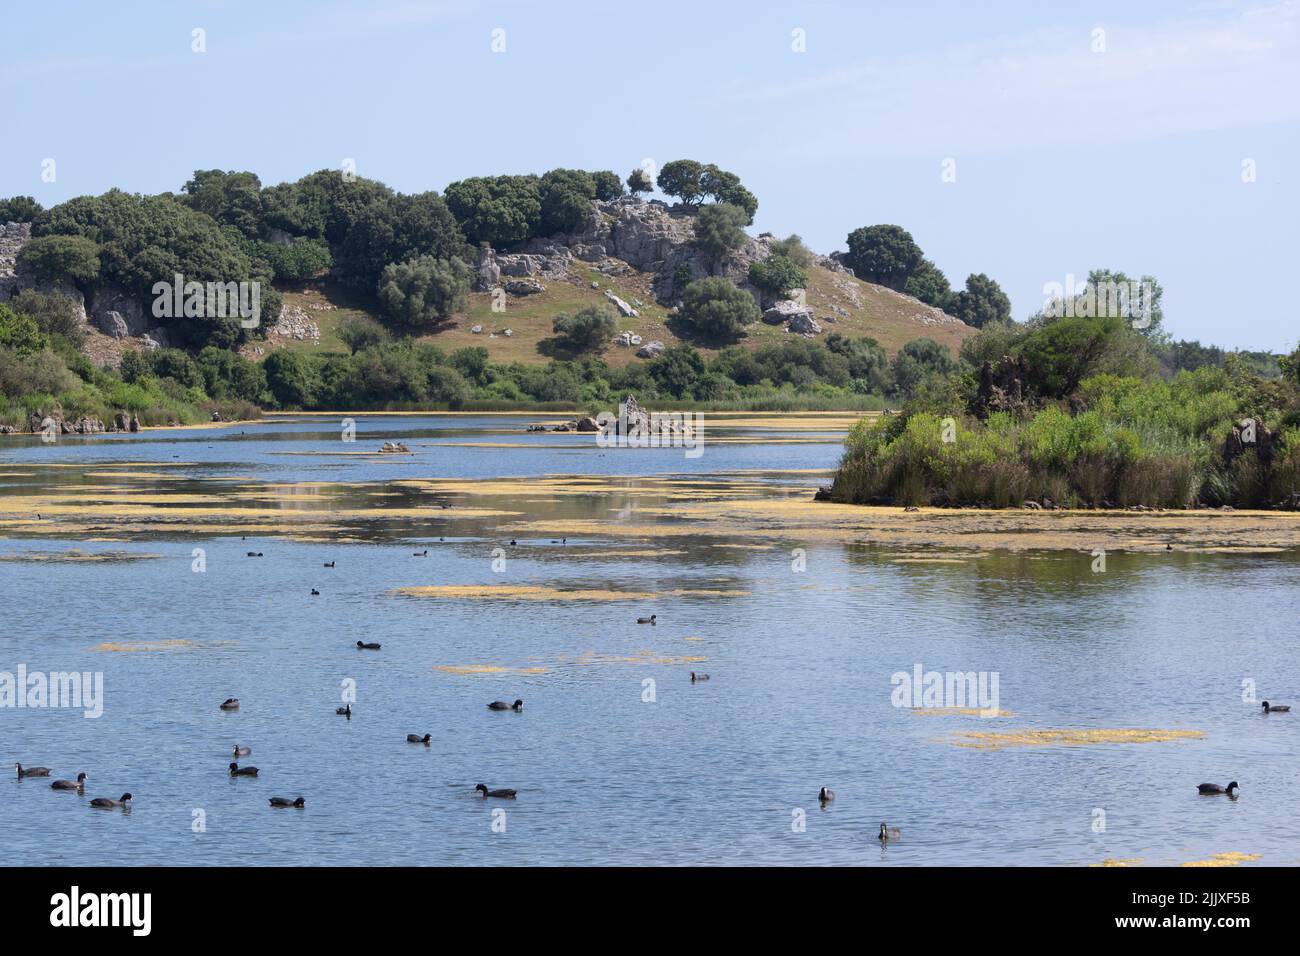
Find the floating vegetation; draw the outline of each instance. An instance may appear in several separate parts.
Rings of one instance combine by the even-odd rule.
[[[163,651],[196,646],[193,641],[178,639],[169,639],[160,641],[104,642],[90,649],[96,652],[138,652]]]
[[[1186,867],[1232,867],[1237,866],[1244,862],[1254,862],[1261,858],[1261,854],[1248,854],[1235,851],[1213,854],[1210,858],[1203,860],[1186,862],[1180,865]]]
[[[112,551],[90,552],[73,549],[65,551],[28,552],[0,555],[0,561],[42,563],[120,563],[163,558],[163,554],[123,551]]]
[[[1024,730],[1001,733],[975,731],[958,734],[952,741],[956,746],[978,749],[997,750],[1012,747],[1075,746],[1102,744],[1149,743],[1203,738],[1205,733],[1192,730],[1129,729],[1096,728],[1092,729],[1058,729]]]
[[[537,666],[520,668],[495,665],[436,665],[432,669],[440,672],[465,676],[501,674],[534,675],[544,674],[548,672],[547,668]]]
[[[667,597],[736,597],[748,595],[749,591],[709,589],[677,589],[655,592],[620,591],[600,589],[570,589],[525,585],[427,585],[396,588],[389,592],[393,595],[458,599],[556,601],[605,601],[648,600]]]

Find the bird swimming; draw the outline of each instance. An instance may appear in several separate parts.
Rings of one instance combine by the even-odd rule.
[[[345,716],[350,719],[351,713],[350,703],[344,707],[336,708],[336,714]]]
[[[24,768],[20,763],[16,763],[17,777],[22,778],[32,776],[49,776],[51,772],[49,768],[39,767]]]
[[[87,777],[86,773],[82,772],[78,774],[75,782],[67,780],[56,780],[51,784],[51,788],[57,790],[84,790],[85,781]]]
[[[835,793],[828,788],[822,787],[819,792],[818,799],[823,803],[835,800]]]
[[[487,704],[488,708],[496,711],[513,710],[518,712],[522,711],[523,705],[522,699],[516,699],[513,704],[508,703],[500,700],[494,701]]]
[[[301,808],[305,807],[305,798],[300,796],[293,800],[283,797],[273,797],[269,799],[270,806],[278,808]]]
[[[90,806],[97,808],[108,808],[125,807],[133,798],[131,793],[128,792],[123,794],[121,798],[117,800],[109,798],[95,798],[90,801]]]
[[[320,593],[317,589],[313,588],[310,591],[311,596],[318,596],[321,594]]]
[[[1234,796],[1233,791],[1239,789],[1238,783],[1234,780],[1225,787],[1216,784],[1204,783],[1198,785],[1198,792],[1202,795],[1223,795]]]
[[[331,561],[323,564],[323,568],[333,568],[337,565],[335,561]]]
[[[252,751],[251,747],[234,744],[232,756],[238,757],[251,755]]]
[[[516,796],[516,791],[512,789],[497,789],[489,790],[485,785],[480,783],[475,786],[476,792],[481,792],[485,798],[494,797],[492,798],[514,799]]]
[[[1266,700],[1262,702],[1263,711],[1267,714],[1276,712],[1281,713],[1289,712],[1291,708],[1289,705],[1271,705],[1269,701]]]
[[[705,673],[691,672],[691,681],[693,684],[698,682],[707,681],[711,678],[709,675]]]
[[[230,776],[257,776],[259,772],[259,768],[251,766],[240,768],[236,762],[229,763],[229,772]]]
[[[368,643],[358,640],[355,645],[361,649],[370,649],[377,650],[381,649],[381,644],[377,643]]]
[[[883,822],[881,822],[878,837],[882,842],[901,838],[901,829],[896,827],[889,827]]]
[[[653,614],[647,618],[638,618],[636,622],[638,624],[645,624],[656,625],[657,614]]]
[[[421,552],[413,552],[413,556],[422,557],[428,554],[427,548]]]
[[[413,743],[429,745],[431,740],[431,735],[427,733],[422,737],[417,734],[408,734],[406,738],[408,743]]]
[[[237,710],[240,706],[240,701],[236,698],[227,698],[219,707],[223,710]]]

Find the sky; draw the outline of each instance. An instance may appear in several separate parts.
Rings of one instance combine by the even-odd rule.
[[[0,143],[0,195],[32,195],[45,205],[117,187],[135,192],[178,191],[196,168],[252,170],[268,185],[345,163],[404,192],[438,190],[463,177],[573,167],[619,171],[689,157],[734,171],[760,200],[754,231],[800,234],[819,253],[842,248],[851,229],[880,222],[903,225],[957,288],[972,271],[993,276],[1011,297],[1014,317],[1023,320],[1042,307],[1045,286],[1104,267],[1161,282],[1166,329],[1176,337],[1239,348],[1289,351],[1298,344],[1300,322],[1286,304],[1300,250],[1300,0],[1261,2],[910,0],[906,3],[659,0],[645,3],[406,0],[361,2],[206,0],[91,2],[8,0],[0,17],[0,82],[5,102]]]

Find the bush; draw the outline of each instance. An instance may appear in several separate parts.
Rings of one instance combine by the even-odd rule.
[[[923,260],[922,252],[908,232],[897,225],[884,224],[860,228],[850,233],[847,238],[848,250],[844,260],[858,278],[900,291],[905,288],[907,281]]]
[[[772,294],[780,294],[792,289],[805,288],[807,281],[807,274],[794,261],[783,254],[776,253],[771,255],[764,261],[752,263],[749,272],[750,282],[763,291]]]
[[[17,268],[31,273],[39,283],[69,282],[83,287],[94,284],[99,279],[101,266],[99,246],[94,242],[81,236],[69,235],[53,235],[33,238],[20,249],[17,258]]]
[[[605,307],[591,306],[574,313],[562,313],[554,320],[553,331],[565,347],[577,354],[599,348],[609,342],[617,329],[615,316]]]
[[[724,203],[716,203],[703,207],[696,217],[694,243],[703,255],[715,268],[728,254],[738,248],[745,242],[746,236],[742,227],[749,221],[745,212],[739,207]]]
[[[59,293],[43,294],[27,288],[10,300],[9,306],[16,312],[32,319],[41,333],[48,336],[60,336],[75,347],[81,347],[86,337],[86,327],[72,299]]]
[[[433,326],[465,307],[473,272],[458,258],[447,260],[424,256],[386,267],[380,280],[378,295],[385,312],[395,324],[408,330],[419,331]]]
[[[724,343],[737,340],[745,334],[745,328],[758,320],[760,311],[752,296],[725,279],[716,277],[701,279],[690,283],[684,290],[679,313],[700,340]]]

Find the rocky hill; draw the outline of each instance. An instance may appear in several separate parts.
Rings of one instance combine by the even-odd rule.
[[[683,285],[711,274],[723,276],[751,292],[763,310],[763,321],[752,327],[742,345],[753,348],[795,334],[815,340],[832,332],[876,338],[891,355],[912,339],[928,336],[956,351],[973,329],[942,311],[885,287],[858,280],[835,256],[816,256],[808,271],[808,287],[776,300],[748,284],[749,266],[770,256],[771,234],[751,237],[713,271],[694,245],[694,209],[625,196],[606,202],[595,201],[584,227],[570,234],[534,240],[508,254],[483,247],[473,265],[476,278],[468,308],[429,337],[449,350],[468,345],[486,346],[493,361],[548,362],[554,317],[590,305],[604,305],[619,314],[619,334],[603,351],[604,360],[616,366],[653,355],[678,341],[669,321]],[[283,311],[268,325],[266,338],[244,348],[249,357],[261,357],[278,348],[340,351],[337,328],[351,316],[366,314],[374,305],[326,277],[285,290]],[[149,349],[170,343],[145,309],[112,287],[102,287],[87,301],[73,288],[57,289],[74,299],[89,328],[87,350],[98,363],[117,364],[124,349]],[[0,302],[34,282],[14,270],[14,259],[31,232],[27,224],[0,225]]]

